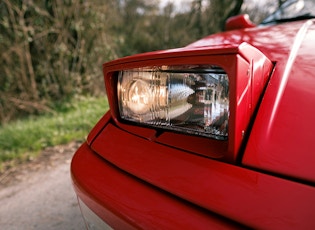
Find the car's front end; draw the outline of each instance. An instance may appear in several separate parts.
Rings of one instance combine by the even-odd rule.
[[[73,182],[88,229],[103,229],[110,226],[115,229],[228,229],[248,227],[262,229],[314,229],[315,197],[314,143],[312,132],[315,127],[314,115],[315,87],[314,67],[315,57],[310,51],[315,48],[313,41],[315,30],[314,20],[301,20],[296,22],[230,31],[208,37],[186,47],[131,56],[104,64],[103,69],[110,109],[92,130],[86,141],[78,150],[73,158],[71,168]]]

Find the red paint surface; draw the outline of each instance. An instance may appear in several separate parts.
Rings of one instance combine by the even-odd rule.
[[[211,226],[215,229],[243,229],[240,225],[220,216],[201,209],[147,184],[125,173],[114,166],[103,160],[90,150],[87,144],[83,144],[74,157],[72,163],[72,176],[75,190],[82,200],[104,220],[115,229],[198,229],[203,230]]]
[[[92,149],[106,159],[118,167],[143,180],[175,195],[216,213],[254,228],[277,229],[288,229],[292,228],[311,229],[315,227],[315,222],[313,218],[315,210],[315,188],[313,187],[270,176],[237,166],[209,159],[151,142],[124,132],[109,124],[99,137],[94,142]],[[125,144],[118,145],[118,141]]]
[[[315,25],[311,24],[301,36],[295,39],[291,46],[296,46],[296,52],[291,52],[292,63],[288,62],[280,63],[276,66],[275,72],[271,79],[258,113],[248,142],[244,157],[244,163],[250,166],[294,178],[308,181],[314,184],[315,180],[315,102],[315,44],[314,40],[315,36]]]
[[[239,15],[228,18],[225,25],[225,30],[233,30],[238,29],[251,28],[256,26],[256,25],[252,23],[247,14],[241,14],[243,15]]]
[[[86,145],[79,149],[72,162],[72,173],[77,193],[85,203],[107,222],[119,228],[136,227],[151,229],[154,225],[163,228],[183,229],[186,224],[203,229],[219,226],[225,228],[237,223],[254,228],[277,229],[315,229],[315,157],[314,153],[315,145],[314,137],[315,123],[315,62],[314,49],[315,27],[312,20],[272,26],[230,31],[210,36],[183,48],[137,55],[116,60],[104,65],[104,72],[111,111],[100,122],[89,137],[90,148]],[[115,71],[143,66],[162,65],[166,63],[170,65],[181,64],[216,64],[222,67],[229,76],[231,92],[229,130],[229,141],[221,142],[170,132],[158,133],[153,129],[126,124],[120,121],[118,113]],[[228,225],[222,225],[222,216],[229,220]],[[271,75],[272,66],[270,60],[275,64]]]

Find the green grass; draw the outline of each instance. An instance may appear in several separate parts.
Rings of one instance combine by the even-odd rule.
[[[108,103],[105,97],[98,98],[88,97],[81,98],[56,106],[56,110],[53,114],[49,114],[40,116],[35,116],[20,120],[0,126],[0,169],[3,162],[16,161],[24,161],[37,155],[45,147],[63,144],[76,140],[83,141],[91,129],[108,109]]]

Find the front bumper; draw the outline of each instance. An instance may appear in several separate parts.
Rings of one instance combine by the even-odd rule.
[[[214,229],[230,229],[239,228],[240,226],[228,220],[210,212],[191,204],[146,183],[124,172],[110,163],[106,161],[93,152],[85,142],[78,150],[73,158],[71,170],[74,187],[79,199],[99,216],[102,220],[115,229],[206,229],[210,226]]]
[[[74,187],[79,198],[104,221],[116,229],[209,229],[207,228],[222,229],[241,228],[245,226],[262,229],[315,229],[315,222],[313,217],[315,212],[315,186],[301,183],[255,171],[242,167],[221,162],[193,154],[136,136],[117,127],[108,120],[104,124],[104,128],[97,131],[95,137],[80,147],[73,158],[71,168]]]

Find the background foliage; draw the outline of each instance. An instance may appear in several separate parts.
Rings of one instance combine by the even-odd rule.
[[[245,4],[243,0],[183,0],[183,6],[179,8],[171,3],[161,6],[159,0],[148,1],[144,0],[97,0],[93,1],[83,0],[1,0],[0,6],[0,125],[15,118],[31,114],[38,114],[52,111],[57,102],[70,100],[74,95],[97,95],[104,92],[101,67],[103,62],[120,57],[136,53],[162,49],[180,47],[206,35],[222,30],[225,20],[230,16],[243,12],[252,12],[256,10],[252,15],[255,21],[259,21],[271,7],[255,9],[255,5]]]

